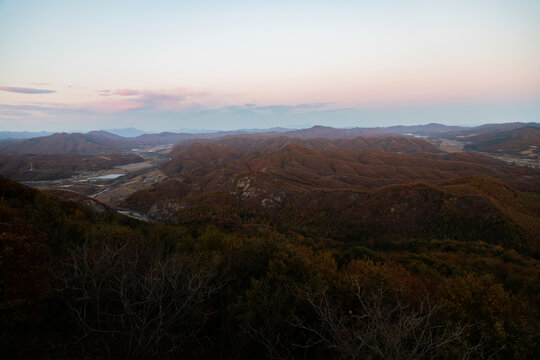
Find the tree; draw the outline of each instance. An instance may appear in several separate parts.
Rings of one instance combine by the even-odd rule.
[[[210,312],[205,306],[210,298],[221,286],[214,282],[216,274],[215,266],[195,256],[187,257],[168,253],[159,245],[137,241],[118,245],[102,242],[87,242],[71,251],[70,259],[63,263],[63,270],[58,278],[60,284],[59,291],[80,331],[75,340],[80,344],[84,356],[97,353],[108,358],[161,358],[180,352],[187,343],[198,339],[198,334]]]
[[[402,301],[399,291],[392,291],[381,285],[375,288],[364,286],[360,281],[355,280],[354,305],[348,310],[332,301],[326,292],[319,295],[306,294],[318,320],[313,323],[302,320],[297,322],[297,327],[310,331],[313,335],[312,344],[322,343],[336,352],[338,358],[349,359],[387,359],[400,360],[454,358],[469,359],[473,354],[477,358],[480,345],[470,346],[465,343],[463,335],[467,326],[457,326],[450,327],[435,319],[441,304],[432,303],[428,296],[420,299],[417,304],[408,304]]]

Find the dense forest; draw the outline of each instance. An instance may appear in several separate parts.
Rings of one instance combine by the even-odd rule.
[[[0,314],[1,320],[0,351],[9,358],[88,359],[210,358],[411,359],[530,359],[540,352],[539,336],[540,262],[533,235],[505,218],[436,216],[423,226],[392,233],[376,222],[364,227],[352,222],[345,213],[328,208],[295,218],[293,208],[272,215],[231,205],[217,207],[215,201],[179,212],[173,224],[146,223],[108,212],[99,212],[0,177]],[[536,195],[516,193],[535,212]],[[424,196],[444,196],[434,190]]]

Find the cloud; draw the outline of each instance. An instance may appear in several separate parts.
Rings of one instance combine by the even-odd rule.
[[[14,105],[6,104],[0,104],[0,110],[15,110],[36,111],[45,111],[53,109],[57,108],[56,107],[41,103],[32,102],[32,103]]]
[[[164,129],[173,129],[182,127],[172,124],[183,123],[187,127],[221,128],[225,123],[238,128],[254,127],[253,123],[258,122],[260,127],[282,126],[288,123],[298,124],[306,116],[313,116],[317,113],[333,109],[332,104],[322,103],[276,104],[260,104],[249,102],[224,106],[223,97],[210,91],[198,91],[178,87],[166,89],[146,89],[104,88],[94,91],[94,98],[89,101],[71,102],[27,102],[15,105],[0,104],[0,115],[4,122],[19,119],[40,119],[49,123],[56,122],[96,124],[110,122],[118,124],[122,123],[146,127],[162,125]],[[26,112],[26,116],[15,111]]]
[[[113,95],[113,92],[111,90],[107,89],[101,89],[103,90],[98,90],[97,93],[99,96],[109,96]]]
[[[57,90],[40,89],[32,88],[18,87],[0,86],[0,90],[10,92],[28,94],[38,94],[55,93],[56,91]]]
[[[130,96],[139,95],[140,92],[138,90],[126,89],[118,89],[117,91],[116,89],[115,95],[124,96]]]
[[[23,111],[10,110],[6,110],[0,109],[0,117],[22,117],[31,115],[27,112]]]
[[[233,116],[249,117],[270,116],[292,116],[314,111],[322,111],[329,110],[329,103],[304,103],[293,105],[276,104],[262,105],[252,103],[224,106],[215,101],[215,94],[209,92],[193,91],[178,87],[171,89],[134,89],[120,88],[116,89],[104,88],[96,91],[98,98],[89,101],[66,103],[32,102],[16,105],[8,109],[0,104],[0,109],[14,111],[31,111],[37,116],[70,116],[77,117],[84,114],[90,116],[116,118],[138,116],[151,118],[155,116],[192,116],[196,118],[196,114],[219,114],[226,117]]]
[[[65,111],[82,112],[90,114],[103,115],[111,115],[137,111],[157,114],[167,112],[180,112],[184,110],[197,108],[199,105],[194,101],[207,95],[204,93],[196,93],[188,92],[179,88],[174,89],[148,90],[120,89],[101,89],[96,91],[97,95],[106,98],[93,101],[64,104],[46,104]]]
[[[295,108],[311,109],[320,108],[324,108],[329,106],[333,104],[331,103],[325,102],[327,103],[307,103],[296,105]]]
[[[120,96],[126,96],[124,97],[131,96],[136,96],[141,94],[142,92],[138,90],[130,89],[118,89],[114,91],[109,89],[101,89],[103,90],[98,90],[97,93],[100,96],[111,96],[115,95]]]
[[[226,112],[232,112],[251,113],[249,114],[258,113],[269,113],[280,114],[302,112],[318,110],[324,110],[328,108],[328,106],[333,105],[330,103],[303,103],[305,104],[291,105],[283,105],[279,104],[259,106],[255,104],[244,104],[243,106],[237,105],[227,106],[220,109]]]

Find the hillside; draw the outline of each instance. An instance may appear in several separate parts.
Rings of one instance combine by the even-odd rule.
[[[151,218],[175,222],[195,219],[204,214],[214,213],[208,221],[224,220],[237,222],[236,214],[246,211],[251,212],[248,222],[277,217],[274,221],[291,227],[324,228],[317,220],[306,226],[299,218],[311,219],[331,208],[337,218],[320,233],[335,239],[364,236],[363,226],[369,229],[375,227],[384,232],[434,233],[441,237],[449,226],[454,236],[467,237],[479,236],[486,241],[505,242],[504,237],[512,233],[508,241],[521,248],[538,251],[537,237],[540,233],[538,225],[539,209],[534,204],[537,196],[514,190],[511,186],[526,191],[539,192],[539,172],[510,166],[500,161],[482,156],[464,153],[445,154],[417,150],[407,154],[390,151],[397,149],[391,139],[369,139],[335,140],[321,139],[284,141],[282,137],[255,140],[248,138],[231,138],[221,142],[176,147],[174,159],[162,166],[162,170],[171,177],[151,188],[134,194],[126,200],[125,207],[142,210]],[[358,150],[368,145],[380,150],[381,141],[394,145],[386,147],[389,151]],[[484,232],[477,236],[475,225]],[[422,140],[413,139],[415,144],[422,144]],[[296,219],[297,223],[289,224],[290,219]],[[234,208],[228,214],[224,209]]]
[[[462,153],[447,154],[441,152],[434,146],[420,139],[406,138],[363,138],[334,140],[322,139],[305,139],[271,138],[257,139],[242,137],[235,137],[205,144],[179,145],[172,152],[172,159],[161,167],[168,176],[179,176],[199,184],[201,191],[209,190],[200,184],[217,184],[215,179],[222,179],[219,183],[224,184],[237,176],[250,172],[287,181],[302,183],[310,186],[348,188],[363,190],[380,186],[415,181],[421,181],[434,183],[460,176],[479,175],[489,175],[511,183],[521,189],[538,191],[538,175],[535,171],[508,166],[500,161],[477,155]]]
[[[355,136],[351,138],[336,138],[334,139],[321,137],[307,138],[298,138],[282,136],[244,136],[231,136],[214,139],[204,140],[197,140],[193,142],[183,143],[176,146],[171,153],[172,155],[186,147],[196,143],[205,144],[216,144],[220,146],[227,146],[240,149],[262,151],[273,151],[289,144],[293,144],[316,150],[325,150],[332,149],[358,151],[366,150],[396,152],[408,153],[419,152],[425,152],[440,153],[441,151],[434,145],[424,140],[410,137],[385,135],[377,137],[361,137]]]
[[[289,170],[308,171],[324,174],[344,161],[353,169],[355,156],[405,156],[409,160],[419,155],[308,149],[291,143],[276,151],[238,161],[218,163],[216,170],[226,176],[249,163],[251,171],[230,179],[211,177],[203,184],[204,175],[214,172],[204,159],[211,160],[211,146],[198,163],[190,162],[164,185],[147,192],[163,191],[172,202],[160,204],[173,212],[167,223],[144,223],[118,215],[101,203],[69,191],[41,192],[0,177],[0,316],[3,326],[1,350],[11,358],[42,358],[46,359],[98,357],[124,358],[126,352],[150,359],[171,355],[204,358],[252,358],[273,353],[266,348],[267,340],[295,358],[340,359],[340,352],[312,335],[327,331],[326,323],[353,338],[366,326],[382,326],[379,319],[368,320],[378,310],[393,315],[382,324],[396,330],[388,336],[383,332],[369,340],[374,345],[395,340],[395,331],[408,335],[410,328],[401,328],[402,320],[423,317],[433,329],[444,329],[443,333],[429,331],[445,354],[492,354],[495,360],[509,359],[517,353],[531,359],[538,349],[538,305],[540,269],[538,245],[539,197],[518,191],[487,176],[460,177],[435,185],[422,183],[382,186],[366,191],[321,186],[320,179],[291,180]],[[132,341],[134,336],[156,346],[151,352]],[[266,185],[283,192],[270,197],[259,192]],[[418,340],[412,335],[401,346],[416,346]],[[215,149],[227,158],[238,156]],[[158,213],[159,204],[154,204],[150,212]],[[265,338],[253,337],[253,328]],[[457,334],[448,341],[447,331]],[[218,190],[200,192],[201,188]]]
[[[186,162],[194,162],[202,165],[214,159],[214,163],[241,159],[275,151],[287,145],[297,145],[307,149],[320,150],[333,150],[362,151],[366,150],[402,153],[415,153],[419,152],[442,153],[436,146],[424,140],[407,137],[386,137],[367,138],[357,137],[350,139],[335,139],[317,138],[301,139],[282,136],[276,137],[242,136],[232,136],[217,139],[199,140],[179,144],[173,148],[170,154],[172,160],[162,167],[165,173],[174,174],[177,170],[186,166]]]

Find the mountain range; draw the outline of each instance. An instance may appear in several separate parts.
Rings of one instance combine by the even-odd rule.
[[[135,129],[120,129],[125,132],[93,131],[85,134],[77,133],[61,133],[24,139],[12,139],[0,141],[0,154],[56,154],[71,153],[92,154],[121,152],[142,146],[167,145],[236,136],[253,137],[286,137],[300,139],[318,138],[335,139],[350,139],[358,137],[380,137],[396,135],[411,135],[419,137],[430,137],[450,139],[466,143],[467,149],[481,151],[498,153],[505,152],[518,155],[524,151],[533,150],[540,145],[538,141],[540,128],[538,124],[512,123],[508,124],[491,124],[470,128],[432,124],[413,126],[395,126],[383,128],[360,128],[340,129],[322,126],[317,126],[307,129],[294,130],[278,129],[257,132],[258,130],[223,131],[210,133],[179,133],[165,132],[157,134],[143,134],[133,137],[125,137],[118,134],[133,134],[140,132]]]

